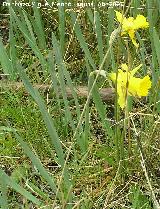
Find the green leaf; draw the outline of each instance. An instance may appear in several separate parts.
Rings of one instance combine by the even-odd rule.
[[[99,12],[95,11],[94,12],[94,17],[95,29],[98,45],[98,50],[100,59],[100,63],[102,63],[103,57],[103,46],[102,35],[101,24]]]
[[[79,25],[77,21],[78,16],[77,18],[76,16],[72,11],[71,14],[72,21],[76,35],[80,43],[81,47],[83,50],[87,59],[89,60],[89,62],[91,65],[94,71],[95,69],[96,71],[96,66],[90,52],[88,48],[88,46],[83,35]]]
[[[43,99],[42,98],[37,89],[33,88],[33,87],[30,82],[24,70],[21,65],[17,65],[17,68],[19,72],[21,79],[22,79],[26,89],[31,95],[34,99],[38,105],[44,120],[48,130],[51,140],[51,141],[55,148],[58,158],[60,164],[63,168],[64,162],[64,155],[60,140],[59,139],[58,135],[54,126],[54,124],[50,114],[48,112]]]
[[[1,36],[0,38],[0,62],[2,66],[4,74],[9,74],[10,78],[13,79],[14,79],[14,75],[15,77],[13,67],[11,61],[8,56],[6,50],[3,45]]]
[[[153,28],[153,40],[156,53],[157,57],[157,59],[160,67],[160,40],[157,32],[155,28]]]
[[[19,19],[13,9],[10,6],[10,14],[12,19],[14,19],[17,24],[17,25],[14,26],[17,27],[18,25],[18,27],[22,33],[30,47],[31,47],[35,54],[39,59],[42,65],[44,71],[46,67],[46,62],[40,50],[37,45],[36,40],[35,38],[34,37],[33,39],[34,35],[32,32],[30,35],[31,29],[31,23],[29,23],[29,19],[25,16],[25,17],[27,21],[27,24],[26,22],[24,18],[23,19],[23,14],[26,14],[21,11],[19,11],[21,19],[21,20]]]
[[[33,152],[28,145],[15,131],[14,133],[17,139],[21,145],[25,153],[30,159],[35,167],[39,170],[40,174],[46,181],[50,187],[54,192],[55,194],[57,190],[57,189],[54,179],[54,178],[49,175],[47,171],[43,166],[39,159]]]
[[[34,15],[33,27],[34,26],[37,37],[38,38],[39,46],[41,49],[45,49],[46,47],[45,32],[44,28],[43,21],[40,11],[42,10],[40,9],[35,5],[37,5],[37,0],[35,1],[36,3],[33,7]]]
[[[13,180],[1,169],[0,170],[0,180],[4,182],[6,186],[7,185],[9,186],[19,193],[25,197],[29,200],[36,204],[37,206],[41,206],[42,205],[40,201],[29,192],[23,188]],[[4,200],[6,205],[6,203],[7,202],[3,199],[3,204],[4,202]],[[1,201],[2,196],[0,199]]]
[[[0,193],[1,191],[0,196],[0,205],[1,209],[8,209],[8,205],[7,190],[7,185],[3,178],[2,179],[0,175]]]
[[[24,70],[20,64],[18,64],[17,67],[19,73],[21,78],[22,79],[26,89],[31,95],[34,99],[38,105],[43,118],[47,128],[51,141],[56,152],[58,157],[58,162],[61,166],[63,170],[65,163],[64,155],[60,139],[59,138],[56,129],[54,125],[54,121],[51,117],[51,116],[48,112],[43,99],[36,88],[35,90],[29,81],[25,72],[24,71]],[[67,188],[70,188],[71,184],[70,178],[69,177],[69,173],[67,169],[65,167],[64,178],[65,184]]]
[[[59,33],[60,41],[60,45],[62,56],[64,55],[65,41],[65,33],[66,35],[65,28],[65,11],[63,6],[59,6],[58,8],[59,22]],[[63,0],[58,0],[58,4],[59,2],[60,4],[64,2]]]

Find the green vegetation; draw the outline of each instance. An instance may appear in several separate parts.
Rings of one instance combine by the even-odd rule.
[[[160,162],[159,122],[160,104],[160,83],[159,79],[160,59],[160,23],[159,19],[160,11],[160,0],[132,0],[124,2],[124,6],[108,7],[113,1],[103,1],[100,6],[96,0],[84,7],[77,6],[77,1],[71,1],[72,5],[55,7],[43,6],[37,8],[37,0],[33,7],[26,4],[21,7],[13,4],[7,7],[0,5],[1,20],[0,53],[0,71],[1,75],[0,110],[0,205],[1,209],[20,208],[26,208],[49,209],[53,208],[68,209],[111,209],[115,208],[148,209],[160,209]],[[136,43],[126,34],[121,37],[121,29],[127,29],[117,21],[115,10],[122,12],[127,16],[136,18],[137,14],[144,15],[149,23],[145,30],[135,30]],[[141,68],[136,73],[137,88],[130,87],[130,78],[126,82],[122,75],[123,82],[119,82],[118,71],[125,62],[130,70],[142,64]],[[151,87],[145,87],[150,91],[143,98],[129,93],[130,88],[136,94],[138,87],[139,78],[143,78],[148,75],[151,80]],[[99,91],[104,88],[114,88],[114,99],[103,99]],[[77,93],[78,86],[88,86],[87,98],[81,96],[81,92]],[[120,93],[118,88],[124,87],[125,82],[124,102],[120,107],[119,100]],[[110,75],[111,71],[117,79],[112,83]],[[56,2],[62,5],[63,1],[60,0]],[[52,5],[52,0],[47,2]]]

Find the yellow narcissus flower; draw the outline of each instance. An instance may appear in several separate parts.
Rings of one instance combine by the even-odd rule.
[[[137,17],[135,19],[132,17],[127,18],[122,16],[122,14],[120,12],[116,11],[116,15],[117,19],[122,25],[122,31],[121,35],[125,35],[128,34],[132,41],[134,45],[138,48],[139,44],[137,42],[136,44],[135,35],[136,30],[141,29],[145,29],[149,27],[149,24],[146,19],[143,15],[137,15]]]
[[[141,68],[142,64],[130,71],[129,70],[127,65],[122,63],[121,68],[122,69],[118,69],[117,84],[117,92],[119,97],[118,99],[118,103],[122,109],[124,108],[126,103],[126,99],[127,95],[138,97],[145,96],[149,95],[148,94],[148,92],[151,87],[151,81],[149,76],[148,75],[143,78],[140,78],[134,77],[134,74]],[[110,77],[113,82],[115,83],[116,81],[116,73],[110,73]]]

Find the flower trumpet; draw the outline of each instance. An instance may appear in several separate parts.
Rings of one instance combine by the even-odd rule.
[[[126,64],[122,64],[121,67],[121,69],[118,69],[118,73],[117,78],[116,80],[116,73],[110,73],[110,75],[109,75],[112,81],[115,83],[117,79],[117,92],[119,97],[118,99],[118,103],[123,110],[124,106],[125,108],[127,95],[137,97],[147,96],[150,88],[151,88],[151,81],[149,76],[148,75],[144,76],[146,77],[140,78],[134,76],[137,71],[141,68],[142,64],[132,70],[129,71],[128,67]]]

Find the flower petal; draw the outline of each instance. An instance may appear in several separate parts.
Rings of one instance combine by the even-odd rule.
[[[122,22],[122,27],[121,36],[125,35],[127,33],[131,39],[133,44],[134,44],[137,49],[139,46],[140,45],[136,42],[135,35],[136,30],[140,29],[144,29],[149,27],[149,24],[146,19],[143,15],[136,15],[138,16],[134,19],[133,17],[127,17],[129,18],[123,17],[122,13],[121,13],[117,11],[116,10],[116,15],[117,19],[121,24]]]
[[[121,13],[117,11],[114,12],[116,12],[116,16],[117,20],[121,23],[123,19],[122,13]]]
[[[116,73],[109,73],[109,76],[114,83],[116,80]]]
[[[128,67],[126,63],[122,64],[121,65],[122,70],[128,72]]]
[[[136,19],[134,21],[134,29],[136,30],[142,28],[143,29],[144,28],[148,28],[149,26],[149,24],[146,19],[143,15],[137,15]]]
[[[141,64],[135,68],[131,71],[131,75],[133,76],[142,66],[142,64]]]
[[[148,92],[151,87],[151,81],[149,76],[148,75],[143,78],[138,78],[134,77],[134,74],[141,68],[142,64],[141,64],[132,70],[128,72],[128,67],[126,64],[122,64],[121,67],[121,69],[118,69],[117,84],[118,103],[122,109],[125,107],[126,103],[126,96],[128,95],[137,97],[136,96],[140,97],[149,95],[148,94]],[[113,82],[116,82],[116,73],[110,73],[110,77]]]
[[[128,33],[130,38],[131,38],[132,42],[136,47],[137,48],[140,46],[138,45],[140,44],[136,43],[135,36],[135,31],[134,30],[130,30]]]
[[[125,107],[126,99],[126,92],[123,91],[122,86],[119,90],[118,88],[119,91],[118,92],[119,99],[118,97],[118,103],[122,109]]]
[[[148,94],[148,92],[151,87],[151,81],[149,76],[148,75],[146,76],[142,79],[141,80],[140,85],[137,92],[138,96],[147,96]]]
[[[130,95],[135,96],[140,96],[138,94],[138,90],[140,87],[141,79],[139,78],[133,77],[133,75],[129,81],[129,85],[128,90]]]

